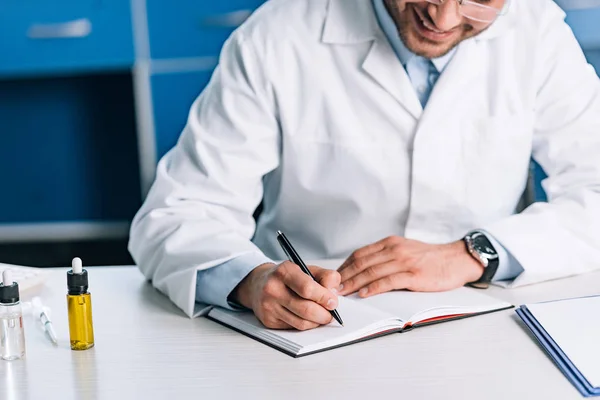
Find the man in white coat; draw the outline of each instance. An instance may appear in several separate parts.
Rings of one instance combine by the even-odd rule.
[[[600,83],[564,20],[564,13],[550,0],[347,0],[270,0],[230,37],[222,51],[220,63],[206,89],[192,106],[187,125],[177,145],[159,163],[155,183],[131,227],[130,251],[143,273],[189,315],[197,315],[208,304],[251,309],[268,328],[308,329],[331,322],[330,310],[337,306],[337,296],[356,292],[365,297],[392,290],[441,291],[471,284],[482,288],[494,280],[517,286],[587,272],[600,266]],[[313,267],[316,283],[286,259],[276,240],[276,230],[284,231],[304,259],[347,259],[336,272]],[[550,176],[543,182],[549,203],[536,203],[516,215],[517,206],[525,187],[532,156]],[[263,210],[256,223],[252,215],[262,201]]]

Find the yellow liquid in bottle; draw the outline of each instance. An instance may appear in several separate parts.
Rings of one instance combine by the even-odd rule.
[[[79,295],[67,295],[69,323],[70,338],[71,350],[85,350],[94,346],[94,338],[92,316],[91,294],[89,293]]]

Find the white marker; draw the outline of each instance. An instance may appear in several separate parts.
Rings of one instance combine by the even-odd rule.
[[[53,327],[50,315],[51,315],[50,310],[48,307],[43,306],[40,298],[36,296],[31,300],[33,317],[38,318],[43,328],[54,345],[57,345],[57,339],[55,331]]]
[[[79,258],[77,257],[72,260],[72,270],[74,274],[82,274],[83,269],[82,260]]]

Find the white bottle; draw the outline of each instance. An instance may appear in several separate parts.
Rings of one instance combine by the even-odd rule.
[[[22,312],[19,296],[19,291],[18,284],[12,278],[10,270],[3,271],[3,281],[0,285],[0,358],[4,360],[17,360],[25,357],[25,341]]]

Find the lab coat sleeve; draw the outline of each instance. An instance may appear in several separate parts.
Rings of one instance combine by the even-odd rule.
[[[242,256],[255,266],[245,266],[248,270],[270,260],[250,241],[255,229],[253,214],[263,196],[262,178],[279,166],[280,137],[271,84],[267,81],[265,67],[257,62],[261,51],[238,30],[232,35],[223,48],[219,64],[208,86],[192,106],[186,126],[177,144],[158,164],[155,181],[142,207],[133,220],[130,235],[129,250],[144,275],[191,318],[207,310],[202,304],[195,304],[197,272],[213,267]]]
[[[521,213],[483,227],[491,234],[518,260],[524,270],[514,281],[511,286],[520,286],[587,272],[600,267],[600,82],[592,67],[586,63],[583,53],[570,29],[563,21],[564,15],[557,7],[548,7],[549,14],[540,17],[547,22],[540,33],[539,58],[535,66],[537,73],[535,112],[535,130],[533,140],[533,157],[543,168],[549,176],[543,183],[549,203],[535,203]]]
[[[268,263],[275,263],[263,255],[256,253],[251,253],[244,256],[240,256],[215,267],[198,271],[197,275],[196,298],[197,303],[210,304],[233,310],[239,309],[240,307],[228,301],[228,296],[245,277],[257,266]]]
[[[510,252],[491,235],[486,232],[486,236],[490,241],[497,253],[499,258],[499,265],[493,280],[496,283],[505,286],[506,282],[504,281],[511,281],[523,272],[523,269],[519,263]]]

